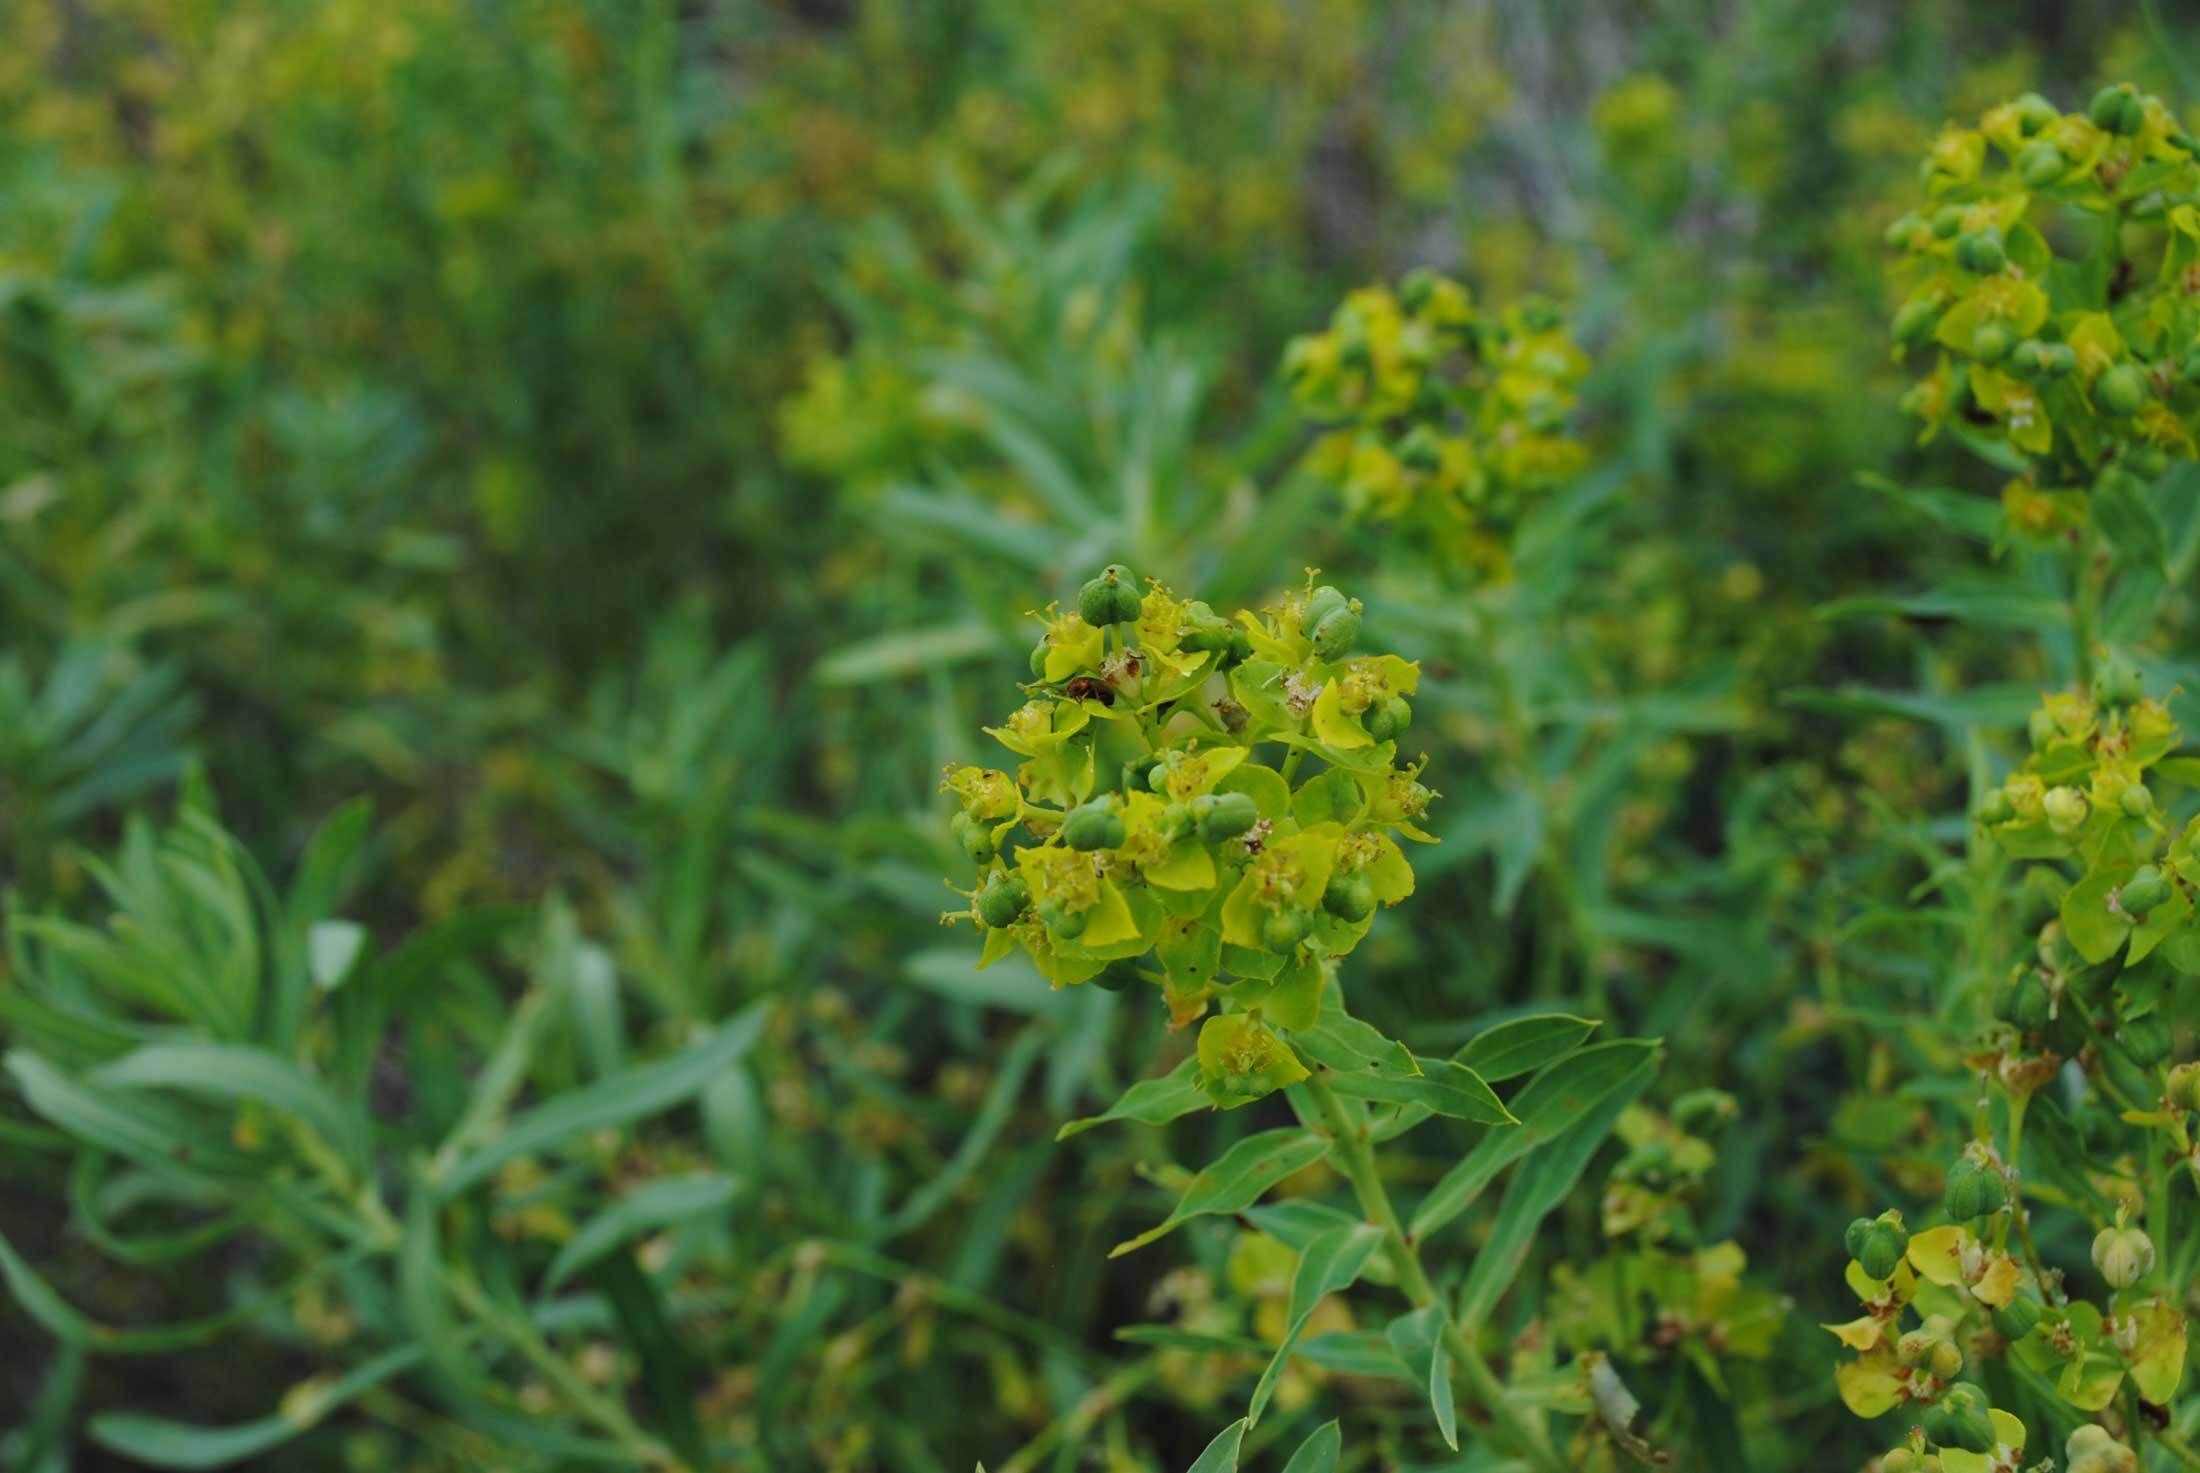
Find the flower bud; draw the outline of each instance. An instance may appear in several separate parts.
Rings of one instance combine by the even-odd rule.
[[[2022,1339],[2038,1324],[2044,1309],[2038,1300],[2020,1295],[2007,1304],[1993,1311],[1992,1321],[1997,1332],[2010,1341]]]
[[[2059,734],[2057,725],[2051,712],[2043,707],[2032,710],[2027,717],[2027,731],[2030,747],[2035,753],[2044,750]]]
[[[1920,1422],[1927,1439],[1936,1445],[1976,1453],[1990,1452],[1998,1441],[1985,1392],[1971,1383],[1958,1383],[1948,1388],[1938,1402],[1928,1409]]]
[[[1973,332],[1970,345],[1972,356],[1980,362],[1991,364],[1998,362],[2010,352],[2015,343],[2015,335],[2009,324],[1997,319],[1989,319],[1980,323]]]
[[[2136,919],[2170,899],[2171,883],[2155,865],[2142,865],[2118,890],[2119,904],[2125,913]]]
[[[2066,837],[2076,832],[2085,822],[2089,811],[2086,797],[2074,787],[2059,786],[2048,790],[2043,799],[2043,809],[2050,829],[2057,834]]]
[[[1127,839],[1127,828],[1113,795],[1106,795],[1075,808],[1064,819],[1061,830],[1063,841],[1070,849],[1085,852],[1119,848]]]
[[[2000,272],[2006,264],[2006,256],[2000,231],[1990,228],[1966,233],[1958,238],[1955,255],[1958,264],[1964,269],[1975,274],[1986,275]]]
[[[1135,586],[1135,577],[1129,568],[1120,564],[1111,564],[1097,577],[1084,584],[1079,592],[1079,612],[1086,622],[1097,627],[1113,624],[1135,622],[1140,615],[1142,600]]]
[[[1206,795],[1193,800],[1191,807],[1197,823],[1199,837],[1207,843],[1219,843],[1244,833],[1252,828],[1259,818],[1257,805],[1249,794],[1232,792]]]
[[[2026,185],[2032,188],[2046,188],[2058,182],[2068,170],[2067,161],[2053,143],[2045,140],[2036,140],[2026,145],[2015,160],[2018,171]]]
[[[2068,1473],[2138,1473],[2139,1463],[2135,1452],[2117,1440],[2104,1428],[2096,1424],[2086,1424],[2073,1431],[2066,1443]]]
[[[1365,919],[1374,911],[1376,901],[1371,883],[1365,874],[1333,875],[1322,896],[1323,908],[1331,914],[1350,923],[1356,923]]]
[[[2171,1103],[2184,1110],[2200,1109],[2200,1061],[2189,1061],[2172,1066],[2167,1074],[2165,1095]]]
[[[1312,640],[1315,654],[1323,660],[1336,660],[1350,652],[1360,632],[1361,616],[1353,607],[1347,606],[1331,610],[1312,631]]]
[[[2136,414],[2145,404],[2149,396],[2149,387],[2145,371],[2135,364],[2120,363],[2103,372],[2095,384],[2095,396],[2105,410],[2120,417]]]
[[[980,890],[976,899],[978,917],[989,927],[998,928],[1012,924],[1021,917],[1029,903],[1029,892],[1024,880],[1010,875],[995,876]]]
[[[2007,1202],[2006,1185],[1999,1171],[1989,1166],[1966,1158],[1957,1162],[1947,1173],[1943,1204],[1950,1217],[1959,1223],[1968,1222],[2001,1210]]]
[[[2134,782],[2119,795],[2119,805],[2126,816],[2133,818],[2144,818],[2153,810],[2153,801],[2150,789],[2143,783]]]
[[[1914,237],[1926,227],[1926,222],[1915,212],[1903,214],[1889,225],[1883,237],[1886,245],[1891,249],[1905,249]]]
[[[2096,1268],[2111,1287],[2117,1289],[2126,1288],[2151,1274],[2155,1264],[2155,1247],[2145,1232],[2137,1227],[2120,1223],[2098,1232],[2092,1244],[2092,1258]]]

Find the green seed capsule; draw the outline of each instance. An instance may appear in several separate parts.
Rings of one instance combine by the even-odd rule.
[[[2027,1033],[2039,1033],[2046,1030],[2055,1020],[2054,1000],[2043,981],[2034,973],[2020,979],[2009,994],[2004,1011],[2005,1020]]]
[[[1348,654],[1358,638],[1362,617],[1349,606],[1332,610],[1313,631],[1312,639],[1315,655],[1324,660],[1337,660]]]
[[[1883,1281],[1891,1277],[1904,1259],[1909,1237],[1898,1221],[1884,1216],[1870,1224],[1862,1238],[1861,1250],[1854,1255],[1859,1265],[1870,1278]]]
[[[1954,239],[1961,230],[1965,213],[1960,206],[1946,205],[1936,211],[1931,222],[1933,234],[1939,239]]]
[[[2134,783],[2123,791],[2119,798],[2119,805],[2126,816],[2133,818],[2144,818],[2152,811],[2153,801],[2150,789],[2144,783]]]
[[[1219,843],[1247,832],[1259,819],[1258,806],[1249,794],[1234,792],[1206,795],[1193,801],[1192,810],[1196,818],[1199,837],[1207,843]]]
[[[1172,840],[1181,838],[1193,831],[1197,824],[1189,804],[1178,802],[1165,807],[1158,822],[1160,833]]]
[[[2023,136],[2031,137],[2058,120],[2060,114],[2051,102],[2036,92],[2029,92],[2020,96],[2014,103],[2019,121],[2020,131]]]
[[[1141,599],[1135,586],[1135,577],[1129,568],[1120,564],[1113,564],[1104,569],[1102,573],[1082,586],[1079,596],[1079,612],[1087,623],[1097,626],[1135,622],[1141,611]]]
[[[1029,669],[1034,678],[1043,678],[1047,658],[1051,648],[1050,642],[1043,637],[1034,647],[1029,658]]]
[[[2045,140],[2035,140],[2024,148],[2017,157],[2017,169],[2024,182],[2032,188],[2045,188],[2058,182],[2068,170],[2067,160],[2054,144]]]
[[[1943,1204],[1950,1217],[1958,1222],[1968,1222],[2001,1210],[2007,1201],[2006,1185],[2000,1173],[1987,1166],[1966,1159],[1958,1162],[1947,1174]]]
[[[1103,797],[1073,809],[1064,819],[1061,832],[1064,843],[1073,850],[1088,852],[1119,848],[1127,839],[1127,827],[1114,802]]]
[[[2131,95],[2129,87],[2120,84],[2104,87],[2097,92],[2089,105],[2088,116],[2096,126],[2111,132],[2121,132],[2125,101]]]
[[[2026,339],[2016,345],[2008,356],[2007,367],[2022,378],[2033,379],[2044,376],[2048,345],[2037,339]]]
[[[1014,876],[1003,875],[996,877],[980,890],[977,899],[977,912],[987,926],[997,928],[1008,926],[1021,917],[1029,903],[1029,891],[1023,880]]]
[[[2010,352],[2015,343],[2015,335],[2008,323],[1995,319],[1990,319],[1979,324],[1973,333],[1970,346],[1973,357],[1984,364],[1996,363]]]
[[[1884,235],[1884,243],[1891,249],[1905,249],[1916,236],[1927,228],[1926,223],[1922,217],[1913,212],[1902,215],[1889,225]]]
[[[1440,468],[1442,463],[1442,446],[1440,437],[1429,425],[1421,424],[1416,426],[1398,441],[1393,450],[1396,459],[1409,469],[1425,472],[1432,472]]]
[[[1956,260],[1965,270],[1981,275],[1993,274],[2002,271],[2007,263],[2000,231],[1990,228],[1963,234],[1957,241]]]
[[[1891,333],[1895,340],[1903,344],[1914,345],[1925,341],[1931,334],[1941,314],[1937,303],[1927,299],[1917,299],[1909,302],[1899,309],[1891,323]]]
[[[2116,1031],[2116,1038],[2133,1060],[2143,1068],[2150,1069],[2168,1058],[2173,1048],[2172,1032],[2168,1023],[2157,1015],[2151,1014],[2146,1017],[2119,1022]]]
[[[1363,873],[1332,877],[1322,896],[1323,908],[1331,914],[1350,923],[1358,923],[1373,913],[1376,901],[1371,882]]]
[[[1413,712],[1410,705],[1403,697],[1391,696],[1379,702],[1366,713],[1363,724],[1370,737],[1377,742],[1393,741],[1410,727]]]
[[[2124,136],[2135,136],[2144,129],[2146,118],[2146,100],[2134,92],[2127,92],[2118,116],[2115,131]]]
[[[1920,1421],[1926,1437],[1934,1445],[1976,1453],[1989,1453],[1997,1445],[1997,1432],[1991,1419],[1988,1399],[1982,1390],[1968,1383],[1957,1383],[1946,1391],[1937,1403],[1928,1409]]]
[[[1070,911],[1052,900],[1040,904],[1037,914],[1050,933],[1063,940],[1073,940],[1084,932],[1088,922],[1086,913],[1079,911]]]
[[[2093,693],[2097,700],[2108,706],[2127,706],[2138,701],[2143,694],[2143,680],[2136,666],[2127,658],[2112,652],[2102,661],[2093,686]]]
[[[1312,637],[1324,619],[1336,611],[1348,608],[1351,600],[1334,586],[1324,585],[1314,590],[1301,613],[1300,630],[1302,635]]]
[[[991,862],[997,852],[990,827],[984,823],[973,822],[964,828],[959,837],[964,853],[973,861],[982,865]]]
[[[1844,1246],[1850,1258],[1860,1258],[1866,1236],[1874,1225],[1874,1219],[1859,1217],[1852,1220],[1844,1234]]]
[[[2064,377],[2075,371],[2076,359],[2074,350],[2066,344],[2048,344],[2043,355],[2043,366],[2049,377]]]
[[[1136,968],[1126,963],[1117,963],[1109,966],[1091,979],[1092,983],[1109,992],[1123,992],[1139,979]]]
[[[1284,908],[1271,911],[1262,923],[1262,942],[1267,951],[1278,953],[1289,953],[1302,941],[1310,929],[1312,917],[1306,910],[1297,908]]]
[[[2029,1297],[2019,1296],[1993,1312],[1992,1318],[1996,1331],[2009,1341],[2021,1340],[2038,1324],[2043,1312],[2040,1302]]]
[[[2104,408],[2114,415],[2127,416],[2137,413],[2145,404],[2149,395],[2146,373],[2135,364],[2123,363],[2114,366],[2102,373],[2095,385],[2095,397]]]
[[[2122,463],[2134,474],[2145,480],[2151,481],[2159,478],[2168,469],[2169,457],[2166,451],[2159,446],[2150,444],[2142,444],[2126,448]]]

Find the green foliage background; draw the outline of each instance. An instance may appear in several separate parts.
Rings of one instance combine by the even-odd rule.
[[[15,0],[0,55],[0,824],[11,942],[0,981],[0,1232],[12,1246],[0,1323],[0,1426],[20,1467],[99,1468],[207,1454],[169,1427],[255,1424],[297,1383],[367,1371],[342,1409],[281,1425],[256,1467],[369,1469],[636,1463],[658,1439],[750,1468],[1183,1467],[1243,1398],[1265,1294],[1226,1220],[1112,1263],[1104,1250],[1163,1215],[1173,1178],[1263,1122],[1234,1115],[1053,1137],[1184,1053],[1155,1000],[971,969],[969,935],[945,930],[943,763],[979,759],[1043,606],[1113,557],[1222,601],[1260,599],[1316,564],[1368,600],[1372,629],[1426,666],[1421,720],[1444,842],[1354,962],[1353,1009],[1420,1047],[1454,1046],[1509,1012],[1562,1007],[1666,1043],[1654,1103],[1715,1086],[1738,1102],[1693,1215],[1795,1309],[1763,1361],[1645,1355],[1629,1374],[1662,1440],[1701,1466],[1852,1467],[1881,1445],[1833,1397],[1843,1223],[1937,1186],[1943,1127],[1912,1080],[1954,1056],[1947,927],[1910,897],[1961,833],[1964,784],[2072,663],[2041,565],[1988,553],[1997,483],[1902,422],[1880,240],[1937,125],[2032,85],[2067,101],[2122,76],[2191,104],[2137,10],[1961,3],[1376,6],[1352,0],[618,4],[584,0]],[[1294,466],[1305,441],[1274,365],[1347,289],[1424,263],[1500,302],[1534,289],[1566,302],[1595,363],[1582,422],[1594,468],[1524,530],[1512,583],[1460,594]],[[109,1136],[57,1122],[54,1079],[93,1080],[142,1023],[219,1038],[230,1007],[239,1039],[321,1063],[367,1159],[345,1180],[430,1223],[328,1222],[259,1188],[291,1177],[281,1108],[196,1097]],[[1364,1468],[1435,1456],[1424,1409],[1364,1379],[1308,1377],[1261,1446],[1344,1410]],[[1595,1258],[1603,1161],[1542,1234],[1499,1320],[1548,1330],[1553,1266]],[[506,1117],[629,1093],[643,1070],[665,1094],[511,1147]],[[615,1202],[613,1272],[544,1279]],[[99,1326],[221,1323],[125,1346],[71,1324],[42,1292]],[[2169,585],[2156,647],[2191,650],[2190,576]],[[1471,1136],[1418,1138],[1407,1181],[1434,1180]],[[231,1001],[163,997],[179,968],[236,987]],[[1220,1341],[1115,1338],[1157,1322]]]

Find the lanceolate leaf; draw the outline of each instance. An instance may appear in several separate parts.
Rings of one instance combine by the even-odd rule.
[[[1105,1123],[1128,1120],[1150,1125],[1163,1124],[1196,1110],[1212,1107],[1202,1087],[1200,1066],[1196,1056],[1189,1056],[1167,1075],[1134,1084],[1104,1113],[1071,1121],[1061,1126],[1055,1139],[1064,1140]]]
[[[1441,1338],[1445,1323],[1441,1307],[1433,1304],[1392,1321],[1386,1333],[1392,1348],[1432,1407],[1441,1437],[1454,1452],[1459,1448],[1456,1426],[1456,1413],[1449,1363]]]
[[[1325,1157],[1331,1143],[1327,1137],[1294,1126],[1263,1132],[1239,1141],[1219,1160],[1198,1174],[1168,1218],[1155,1228],[1117,1245],[1108,1256],[1120,1256],[1159,1239],[1191,1218],[1205,1214],[1234,1212],[1247,1208],[1281,1180]]]
[[[1240,1450],[1248,1424],[1241,1420],[1233,1423],[1216,1436],[1188,1469],[1188,1473],[1237,1473]]]
[[[418,1346],[402,1346],[373,1357],[344,1377],[327,1383],[305,1382],[293,1387],[276,1413],[252,1422],[226,1427],[203,1427],[135,1413],[107,1413],[93,1417],[86,1428],[92,1440],[111,1451],[152,1467],[174,1469],[209,1469],[227,1467],[261,1455],[310,1429],[322,1418],[368,1390],[422,1362],[426,1353]]]
[[[1328,1080],[1337,1093],[1394,1104],[1418,1105],[1445,1116],[1487,1124],[1510,1125],[1519,1123],[1479,1074],[1467,1066],[1448,1060],[1417,1060],[1422,1072],[1408,1077],[1369,1071],[1334,1072]]]
[[[1333,1473],[1341,1451],[1341,1431],[1338,1421],[1331,1420],[1320,1427],[1300,1445],[1284,1468],[1283,1473]]]
[[[1368,1223],[1356,1223],[1327,1231],[1307,1245],[1302,1252],[1291,1285],[1289,1316],[1284,1339],[1258,1381],[1245,1419],[1248,1429],[1257,1424],[1297,1343],[1323,1297],[1351,1287],[1383,1240],[1381,1231]]]
[[[1581,1050],[1540,1072],[1511,1102],[1512,1113],[1522,1122],[1518,1129],[1492,1132],[1433,1187],[1411,1219],[1410,1231],[1416,1239],[1424,1238],[1463,1213],[1498,1174],[1532,1149],[1555,1138],[1654,1059],[1658,1045],[1655,1040],[1616,1040]]]
[[[1483,1031],[1454,1056],[1491,1084],[1534,1072],[1578,1048],[1599,1025],[1595,1020],[1557,1013],[1516,1018]]]
[[[1485,1317],[1517,1275],[1543,1219],[1561,1203],[1580,1178],[1596,1150],[1610,1133],[1621,1112],[1646,1088],[1656,1072],[1655,1058],[1644,1058],[1588,1112],[1575,1121],[1557,1138],[1532,1152],[1510,1182],[1491,1235],[1474,1256],[1462,1300],[1461,1315],[1471,1323]]]

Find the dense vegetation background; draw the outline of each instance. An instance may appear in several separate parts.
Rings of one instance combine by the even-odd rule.
[[[527,0],[14,0],[0,61],[0,870],[10,888],[0,1039],[52,1054],[94,981],[192,957],[307,1009],[282,1025],[368,1102],[382,1170],[495,1136],[495,1120],[744,1034],[659,1112],[579,1122],[535,1151],[456,1153],[472,1195],[386,1276],[363,1260],[293,1284],[319,1219],[251,1191],[165,1185],[130,1153],[199,1140],[263,1180],[269,1121],[201,1101],[87,1152],[23,1069],[0,1081],[0,1424],[21,1467],[126,1467],[135,1412],[211,1428],[267,1418],[290,1388],[429,1342],[257,1465],[298,1469],[572,1466],[618,1419],[751,1468],[1182,1467],[1241,1398],[1277,1287],[1230,1221],[1112,1263],[1104,1250],[1165,1210],[1172,1163],[1206,1161],[1254,1112],[1053,1138],[1184,1050],[1150,998],[1046,986],[937,923],[956,873],[939,770],[984,750],[1043,606],[1113,557],[1222,599],[1257,600],[1315,564],[1368,599],[1371,626],[1426,667],[1421,722],[1443,844],[1353,963],[1354,1010],[1433,1048],[1532,1003],[1666,1040],[1653,1105],[1719,1089],[1718,1157],[1690,1183],[1690,1234],[1741,1245],[1750,1290],[1794,1302],[1762,1355],[1686,1326],[1623,1350],[1659,1434],[1715,1467],[1853,1467],[1881,1444],[1834,1399],[1843,1223],[1936,1180],[1933,1114],[1907,1082],[1952,1051],[1938,933],[1903,909],[1961,823],[1965,774],[2070,663],[2025,553],[1990,554],[1995,477],[1912,438],[1887,350],[1882,238],[1939,123],[2031,86],[2067,102],[2121,76],[2191,104],[2139,10],[1964,2],[1375,5],[1336,0],[1073,4]],[[1496,302],[1538,290],[1565,304],[1593,362],[1580,427],[1596,458],[1523,535],[1511,581],[1461,594],[1297,466],[1306,438],[1275,365],[1349,287],[1434,264]],[[540,1278],[581,1224],[669,1179],[676,1199],[608,1231],[641,1273],[575,1278],[536,1339],[432,1341],[432,1259],[464,1325]],[[1566,1307],[1603,1252],[1598,1162],[1506,1303],[1508,1331],[1596,1338]],[[1425,1453],[1426,1411],[1377,1381],[1305,1371],[1260,1446],[1342,1408]],[[188,1328],[120,1346],[58,1334],[47,1292],[101,1326]],[[1467,1132],[1419,1144],[1433,1179]]]

